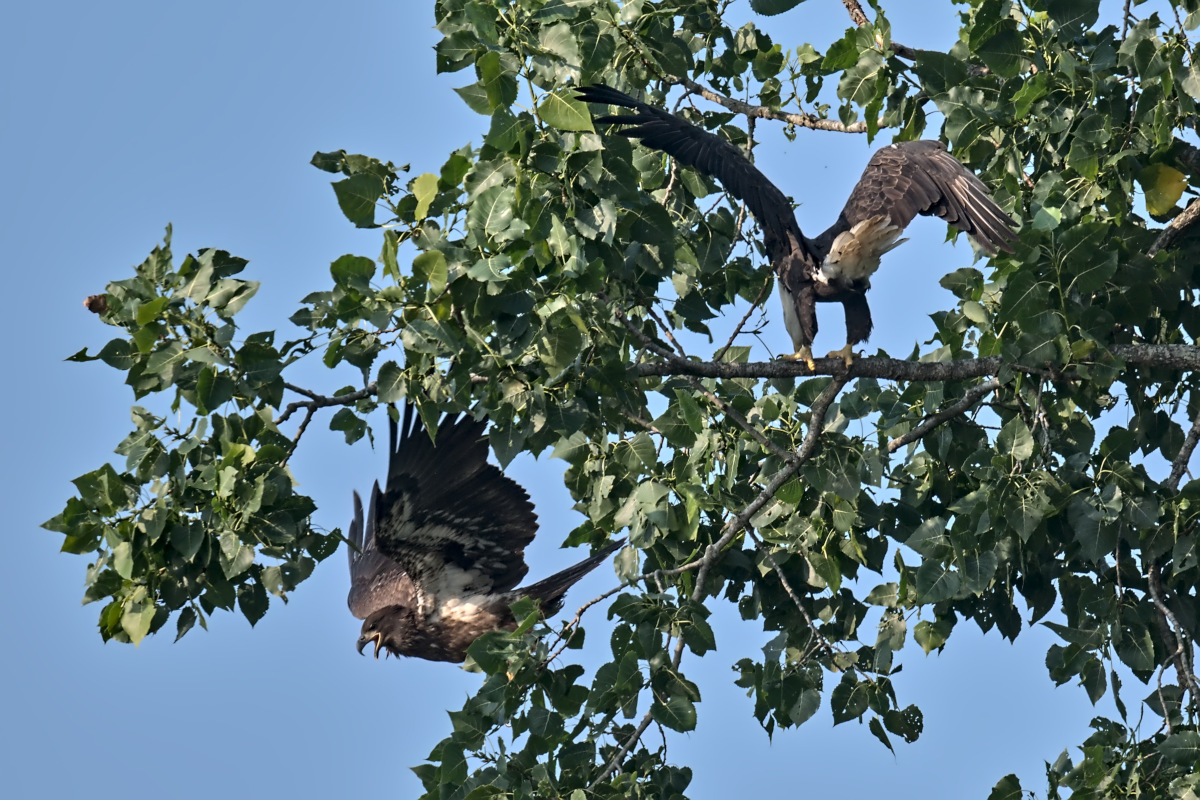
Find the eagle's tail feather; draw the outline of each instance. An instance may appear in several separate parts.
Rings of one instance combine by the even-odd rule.
[[[562,608],[565,593],[577,582],[603,562],[614,552],[626,543],[621,539],[607,545],[594,555],[545,579],[518,590],[519,596],[535,598],[541,601],[543,614],[548,615],[556,613]]]

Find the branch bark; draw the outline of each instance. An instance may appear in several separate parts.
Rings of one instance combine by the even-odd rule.
[[[1200,219],[1200,199],[1193,199],[1185,210],[1172,219],[1167,224],[1147,252],[1151,258],[1160,251],[1169,247],[1193,225]]]
[[[1179,452],[1172,463],[1172,468],[1166,486],[1172,491],[1177,491],[1182,477],[1186,470],[1192,454],[1200,441],[1200,413],[1198,413],[1191,427]]]
[[[778,111],[767,107],[750,104],[721,94],[703,85],[684,76],[669,76],[666,80],[685,87],[691,92],[699,95],[738,114],[753,118],[771,119],[810,129],[849,133],[864,133],[868,129],[864,120],[847,125],[834,119],[825,119],[807,114]]]
[[[285,389],[309,398],[305,401],[297,401],[289,404],[275,421],[276,426],[281,424],[291,417],[297,410],[307,409],[310,413],[324,407],[351,405],[362,399],[375,395],[378,391],[376,382],[372,382],[363,389],[347,394],[332,396],[325,396],[289,383],[284,383]]]
[[[847,370],[841,358],[817,358],[816,369],[810,372],[803,363],[783,360],[767,362],[723,363],[685,360],[673,356],[660,361],[639,363],[630,367],[637,377],[665,377],[681,375],[720,379],[809,377],[827,375],[847,380],[855,378],[873,378],[902,381],[950,381],[998,375],[1003,363],[999,356],[941,362],[917,362],[884,357],[859,358]],[[1188,345],[1118,344],[1111,347],[1109,352],[1131,365],[1149,367],[1163,367],[1185,371],[1200,369],[1200,348]],[[1009,365],[1016,371],[1039,374],[1046,371],[1040,367]]]
[[[1000,384],[998,380],[992,379],[972,388],[957,402],[942,411],[929,415],[919,424],[907,433],[890,441],[887,447],[888,453],[892,453],[904,446],[922,438],[939,425],[969,409],[989,394],[997,390]]]

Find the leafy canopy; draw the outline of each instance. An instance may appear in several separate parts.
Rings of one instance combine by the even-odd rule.
[[[214,249],[174,262],[169,240],[91,307],[120,334],[84,360],[99,359],[125,374],[135,397],[164,396],[180,426],[135,405],[132,432],[116,448],[124,461],[81,476],[63,511],[45,526],[64,535],[64,552],[93,554],[85,600],[101,602],[100,635],[136,643],[174,618],[177,636],[235,602],[252,624],[338,547],[342,534],[318,532],[286,462],[317,415],[354,443],[379,405],[413,398],[428,425],[446,410],[487,414],[497,459],[549,452],[569,463],[566,482],[586,520],[567,541],[592,544],[628,532],[607,614],[618,621],[603,663],[590,673],[563,653],[584,643],[581,624],[550,631],[529,606],[516,632],[485,635],[470,651],[484,681],[418,773],[432,797],[683,797],[692,773],[640,736],[651,723],[685,732],[702,723],[701,689],[684,672],[691,656],[729,659],[765,732],[800,725],[827,703],[837,723],[858,719],[888,749],[923,733],[921,710],[901,700],[897,652],[946,648],[963,621],[1011,639],[1039,620],[1062,638],[1045,659],[1051,680],[1079,685],[1094,704],[1111,690],[1120,719],[1097,718],[1083,748],[1048,765],[1049,795],[1194,797],[1199,743],[1192,642],[1198,633],[1197,482],[1181,482],[1199,434],[1197,272],[1200,250],[1182,201],[1200,172],[1194,129],[1200,85],[1190,33],[1200,21],[1198,0],[1129,4],[1076,0],[975,0],[958,8],[962,34],[949,52],[917,51],[895,40],[882,4],[869,15],[851,0],[846,35],[831,43],[779,45],[757,21],[732,20],[727,3],[708,0],[437,0],[437,70],[464,73],[460,99],[491,122],[480,146],[455,149],[437,171],[419,175],[363,154],[317,153],[312,164],[335,175],[336,202],[353,225],[383,228],[380,258],[343,255],[292,317],[293,340],[267,331],[239,337],[234,319],[257,285],[239,278],[246,262]],[[784,125],[789,135],[942,136],[1022,225],[1017,252],[942,277],[958,304],[935,315],[935,344],[909,361],[864,357],[852,368],[749,362],[747,311],[766,299],[773,281],[751,219],[708,178],[597,129],[570,87],[603,81],[662,104],[748,148],[751,121]],[[774,636],[762,652],[713,655],[719,637],[706,618],[723,601]],[[333,391],[288,383],[288,367],[308,353],[361,369],[362,383]],[[760,14],[811,14],[798,0],[754,0]],[[1013,775],[999,780],[992,797],[1018,797],[1023,787]],[[1126,693],[1139,680],[1144,709]]]

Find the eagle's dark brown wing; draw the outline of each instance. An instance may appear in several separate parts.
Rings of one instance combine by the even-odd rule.
[[[938,216],[952,226],[971,235],[983,250],[992,255],[1000,249],[1010,253],[1017,238],[1013,230],[1015,224],[993,201],[986,186],[947,151],[940,141],[920,140],[897,143],[880,148],[871,159],[845,205],[837,222],[817,240],[823,242],[863,221],[880,216],[888,217],[893,225],[903,229],[919,214]]]
[[[639,101],[607,85],[597,84],[578,89],[577,97],[585,102],[611,105],[633,109],[635,113],[595,117],[595,122],[623,126],[614,132],[625,137],[639,140],[646,146],[665,152],[679,162],[717,179],[726,191],[744,202],[764,231],[764,242],[769,256],[777,266],[795,247],[804,248],[804,242],[789,199],[732,144],[664,110]]]
[[[505,592],[515,587],[528,571],[523,549],[536,535],[537,519],[526,491],[487,461],[488,445],[484,435],[485,422],[464,417],[443,420],[432,442],[411,405],[406,405],[402,427],[390,420],[390,457],[386,490],[373,490],[375,545],[382,554],[391,558],[411,579],[418,593],[458,597]]]
[[[348,551],[351,586],[348,598],[349,609],[356,618],[365,619],[377,610],[389,606],[413,607],[416,601],[413,582],[396,561],[379,551],[375,545],[375,499],[379,494],[376,484],[367,518],[364,523],[362,502],[357,492],[354,493],[355,517],[349,527],[349,539],[351,546]]]

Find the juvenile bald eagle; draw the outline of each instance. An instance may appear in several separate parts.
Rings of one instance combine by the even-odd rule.
[[[818,329],[814,303],[837,301],[844,305],[848,344],[829,355],[842,357],[848,367],[852,361],[854,344],[867,340],[873,326],[865,294],[882,255],[904,241],[898,237],[917,214],[936,215],[954,227],[971,235],[985,252],[1012,251],[1015,223],[993,202],[985,185],[949,154],[941,141],[911,141],[888,145],[875,153],[834,224],[813,240],[802,233],[787,197],[733,145],[661,109],[641,102],[602,83],[580,89],[577,96],[585,102],[631,108],[636,113],[596,117],[596,122],[624,126],[615,132],[666,154],[718,180],[730,194],[745,202],[763,230],[765,248],[777,275],[785,322],[796,352],[789,359],[802,360],[813,370],[811,345]]]
[[[402,429],[389,417],[389,465],[386,488],[373,487],[365,524],[361,499],[354,494],[355,517],[349,528],[351,587],[347,602],[354,616],[364,620],[357,646],[360,653],[371,642],[377,659],[380,651],[451,663],[464,660],[468,646],[485,632],[516,627],[509,605],[523,597],[539,599],[543,613],[552,614],[561,609],[566,591],[624,543],[609,543],[595,555],[538,583],[515,589],[528,570],[522,554],[538,530],[536,516],[526,491],[487,461],[488,445],[484,433],[485,422],[464,417],[443,420],[433,443],[411,405],[406,405]]]

